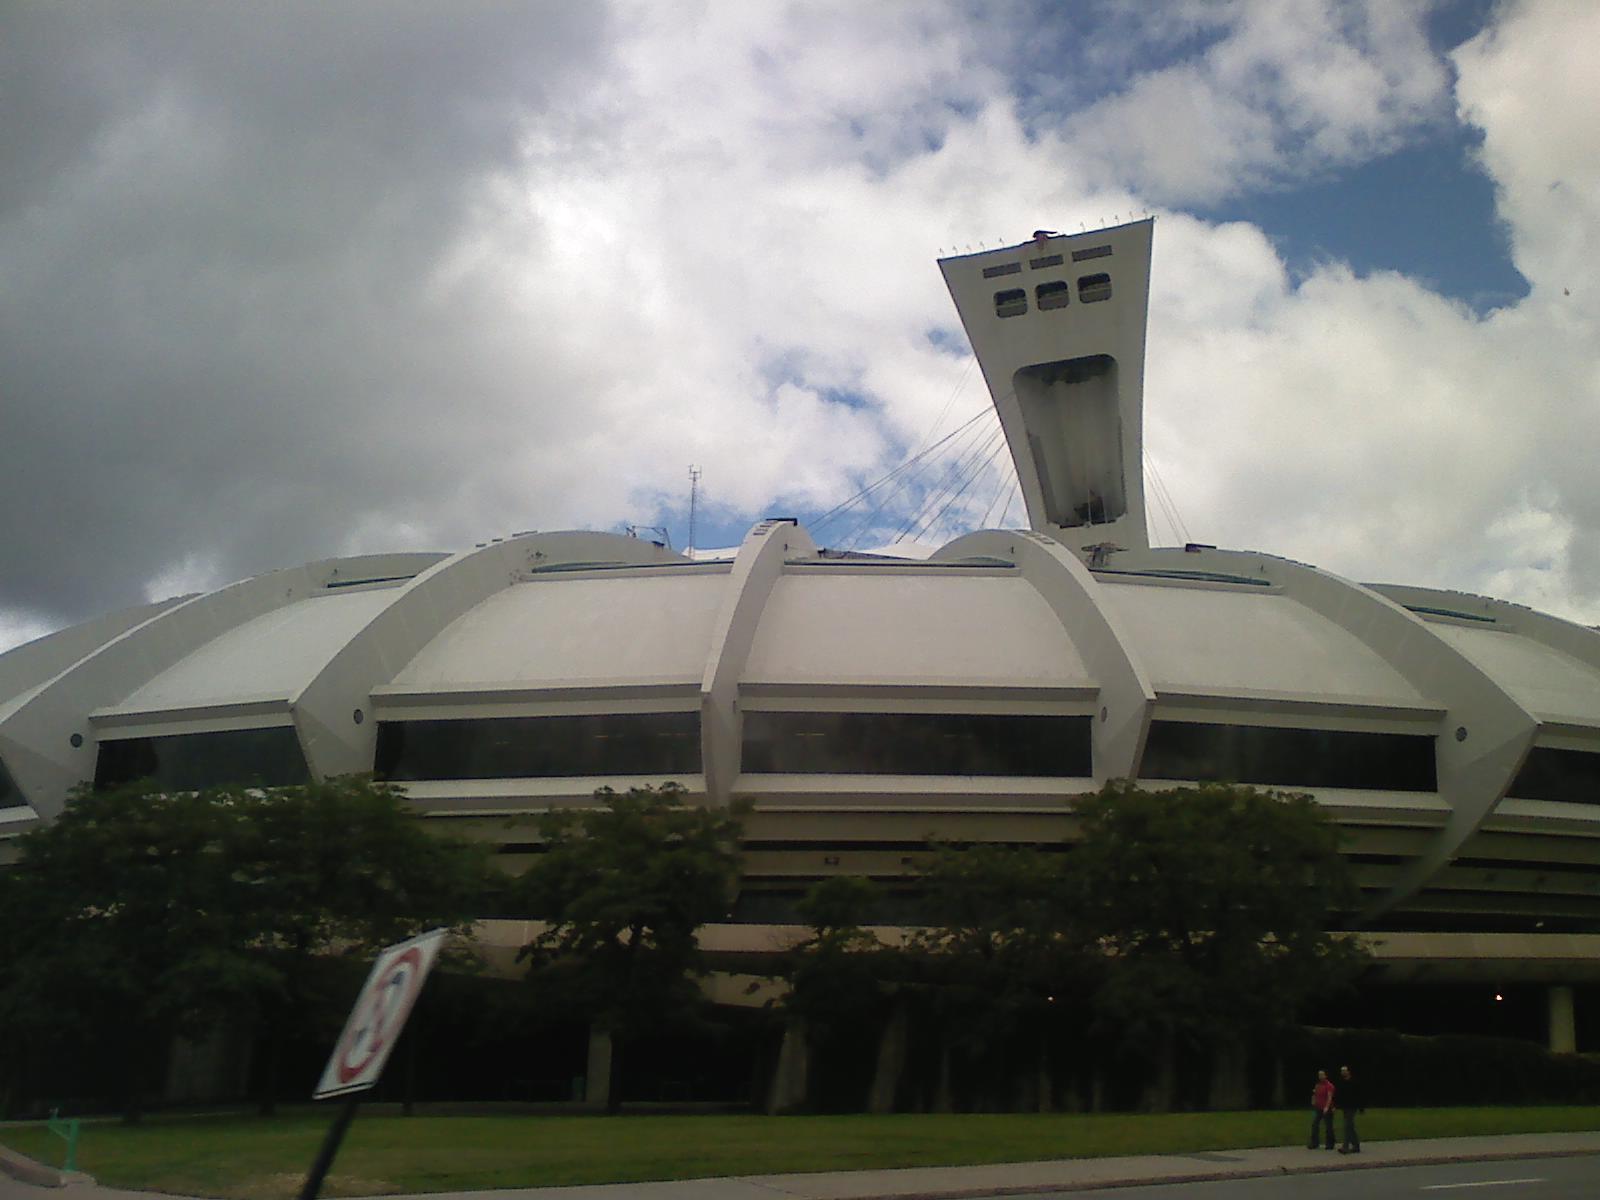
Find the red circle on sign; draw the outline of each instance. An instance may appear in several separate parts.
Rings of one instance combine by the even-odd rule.
[[[410,1005],[415,983],[421,976],[421,956],[419,948],[412,947],[397,957],[390,965],[381,980],[375,980],[369,995],[367,1021],[352,1020],[350,1030],[353,1042],[340,1048],[336,1069],[339,1082],[343,1084],[361,1075],[384,1050],[390,1026],[403,1018]],[[364,1055],[359,1062],[351,1063],[350,1057],[360,1040],[369,1030]],[[396,999],[391,999],[396,988],[402,989]]]

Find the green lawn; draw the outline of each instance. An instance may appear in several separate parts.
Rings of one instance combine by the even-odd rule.
[[[730,1175],[958,1164],[1206,1150],[1295,1143],[1305,1137],[1307,1120],[1298,1112],[1112,1115],[676,1116],[395,1116],[373,1111],[359,1114],[323,1191],[343,1195],[578,1184]],[[137,1127],[99,1121],[83,1126],[79,1166],[108,1186],[255,1200],[294,1196],[332,1116],[333,1109],[272,1118],[216,1117],[151,1120]],[[1367,1140],[1600,1129],[1600,1107],[1530,1107],[1487,1109],[1374,1110],[1363,1121]],[[64,1143],[38,1124],[0,1128],[0,1143],[59,1166]]]

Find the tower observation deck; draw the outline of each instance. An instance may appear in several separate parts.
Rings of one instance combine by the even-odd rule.
[[[1146,220],[1068,237],[1043,231],[1018,246],[940,259],[941,269],[995,404],[1012,455],[1031,527],[1081,552],[1106,542],[1125,550],[1148,548],[1142,467],[1142,396],[1153,220]]]

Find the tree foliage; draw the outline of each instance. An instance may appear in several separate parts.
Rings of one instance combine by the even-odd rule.
[[[896,957],[863,922],[882,897],[882,888],[864,877],[834,876],[814,884],[799,903],[799,913],[812,933],[785,956],[784,971],[790,989],[783,1002],[784,1010],[804,1020],[812,1042],[823,1046],[847,1031],[876,1021],[882,1015],[886,994],[898,974]]]
[[[1287,1022],[1308,998],[1345,980],[1364,958],[1352,940],[1329,931],[1329,924],[1354,904],[1354,887],[1339,848],[1339,833],[1309,797],[1218,784],[1153,792],[1115,781],[1076,806],[1082,837],[1069,856],[1075,919],[1085,937],[1102,951],[1110,968],[1095,1000],[1103,1023],[1139,1040],[1170,1034],[1209,1041]]]
[[[1022,1024],[1066,1011],[1095,974],[1096,956],[1088,953],[1075,916],[1070,874],[1063,870],[1063,856],[1025,847],[980,845],[940,848],[923,875],[928,923],[910,942],[922,978],[933,985],[932,993],[960,1047],[978,1054],[1015,1032]]]
[[[669,783],[658,789],[643,787],[619,793],[607,788],[596,793],[600,808],[551,811],[540,824],[545,851],[513,887],[512,902],[529,917],[544,922],[544,927],[522,951],[543,1002],[587,1018],[614,1038],[613,1079],[619,1078],[624,1044],[642,1033],[693,1017],[703,1005],[696,979],[703,971],[696,932],[701,925],[726,919],[737,879],[739,822],[736,812],[684,806],[682,787]],[[613,1105],[621,1100],[618,1088],[610,1088]]]
[[[478,848],[431,836],[407,809],[398,790],[359,777],[271,790],[228,788],[196,792],[160,792],[148,784],[76,792],[58,819],[19,838],[17,862],[0,874],[0,1023],[14,1034],[27,1030],[46,1040],[74,1027],[109,1032],[128,1068],[124,1097],[135,1115],[140,1093],[157,1080],[172,1036],[198,1034],[226,1019],[271,1022],[289,1006],[304,1000],[308,964],[320,955],[367,955],[381,945],[429,927],[459,924],[475,914],[487,882],[486,866]]]

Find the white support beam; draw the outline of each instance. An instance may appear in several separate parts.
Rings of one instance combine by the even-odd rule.
[[[1282,587],[1286,595],[1361,640],[1422,694],[1445,710],[1436,735],[1437,793],[1451,806],[1448,820],[1419,857],[1399,871],[1390,890],[1369,909],[1367,917],[1381,915],[1416,894],[1454,857],[1501,800],[1531,747],[1538,721],[1497,682],[1429,628],[1425,621],[1375,590],[1314,567],[1269,555],[1204,548],[1196,551],[1158,550],[1116,556],[1115,567],[1181,568],[1263,578]]]
[[[537,568],[561,564],[603,561],[644,564],[687,560],[651,542],[613,534],[585,532],[522,534],[446,558],[403,585],[400,595],[351,638],[290,702],[295,724],[313,776],[324,777],[372,770],[377,726],[370,718],[372,688],[389,683],[418,652],[456,618]]]
[[[180,597],[123,610],[62,629],[0,654],[0,720],[31,691],[116,637],[189,597]]]
[[[814,556],[817,548],[808,533],[793,521],[767,520],[757,523],[746,536],[735,558],[728,590],[713,632],[701,689],[701,722],[702,760],[708,803],[725,806],[730,800],[733,784],[739,773],[742,737],[742,719],[738,706],[738,687],[765,607],[788,559]]]
[[[97,748],[88,717],[95,710],[117,704],[150,679],[177,663],[199,646],[260,615],[324,591],[329,583],[344,577],[409,573],[418,567],[418,555],[375,555],[325,560],[252,578],[172,605],[108,641],[55,676],[0,721],[0,751],[17,786],[45,821],[58,815],[74,785],[93,779]]]
[[[1133,657],[1128,640],[1116,617],[1101,603],[1100,588],[1089,571],[1070,549],[1049,537],[1026,531],[985,530],[966,535],[944,546],[933,556],[935,561],[987,556],[1013,563],[1051,609],[1099,685],[1099,709],[1093,724],[1093,768],[1096,781],[1135,777],[1148,730],[1155,691],[1145,671]]]
[[[1498,626],[1538,644],[1566,655],[1595,670],[1600,670],[1600,630],[1595,629],[1520,605],[1499,599],[1437,589],[1387,584],[1369,584],[1369,589],[1404,607],[1466,612],[1493,619]]]

